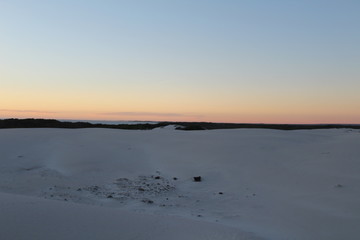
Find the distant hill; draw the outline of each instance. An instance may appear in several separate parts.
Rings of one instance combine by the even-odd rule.
[[[106,128],[117,129],[140,130],[150,130],[156,128],[164,127],[170,125],[177,125],[176,130],[202,130],[225,129],[252,128],[272,129],[283,130],[320,129],[332,129],[339,128],[360,129],[360,125],[354,124],[262,124],[228,123],[195,122],[169,122],[124,124],[107,124],[83,122],[80,121],[76,122],[61,121],[52,119],[17,119],[14,118],[10,119],[6,119],[0,120],[0,129],[11,128],[67,128],[71,129],[82,128]]]

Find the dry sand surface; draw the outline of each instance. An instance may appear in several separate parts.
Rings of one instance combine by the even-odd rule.
[[[61,239],[167,239],[249,239],[326,240],[339,239],[360,240],[360,131],[347,129],[287,131],[258,129],[191,131],[177,131],[170,127],[145,131],[138,131],[103,129],[0,129],[0,239],[32,239],[36,240]],[[194,182],[194,176],[201,176],[201,182]]]

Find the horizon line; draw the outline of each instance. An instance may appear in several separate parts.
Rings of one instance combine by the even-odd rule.
[[[142,122],[147,123],[145,122],[160,123],[164,122],[175,123],[205,123],[226,124],[238,124],[259,125],[360,125],[360,123],[276,123],[254,122],[228,122],[206,121],[172,121],[164,120],[160,121],[152,120],[109,120],[93,119],[95,120],[87,119],[69,119],[43,118],[29,117],[23,118],[11,117],[9,118],[0,118],[0,120],[6,120],[10,119],[25,120],[29,119],[42,120],[53,120],[62,121],[89,122],[87,123],[96,122]]]

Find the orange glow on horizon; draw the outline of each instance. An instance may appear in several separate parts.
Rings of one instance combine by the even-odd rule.
[[[265,123],[288,124],[325,124],[329,123],[350,124],[360,124],[360,116],[352,115],[347,116],[339,115],[304,115],[266,114],[186,114],[165,113],[139,112],[127,112],[115,114],[110,113],[76,112],[51,112],[30,110],[26,111],[10,111],[0,110],[0,119],[13,118],[42,118],[47,119],[70,120],[120,121],[170,121],[174,122],[178,121],[191,122],[213,122],[236,123]]]

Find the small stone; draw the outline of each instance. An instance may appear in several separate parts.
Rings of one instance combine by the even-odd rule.
[[[155,202],[149,199],[143,199],[142,202],[149,204],[153,204]]]
[[[197,182],[201,182],[202,180],[201,176],[196,176],[198,177],[193,177],[194,181]]]
[[[223,192],[219,192],[220,195],[223,195]]]
[[[179,179],[176,177],[174,177],[173,180],[175,180],[175,181]]]
[[[112,195],[108,195],[107,198],[113,198],[113,196]]]
[[[155,179],[160,179],[161,177],[160,176],[156,176]]]

